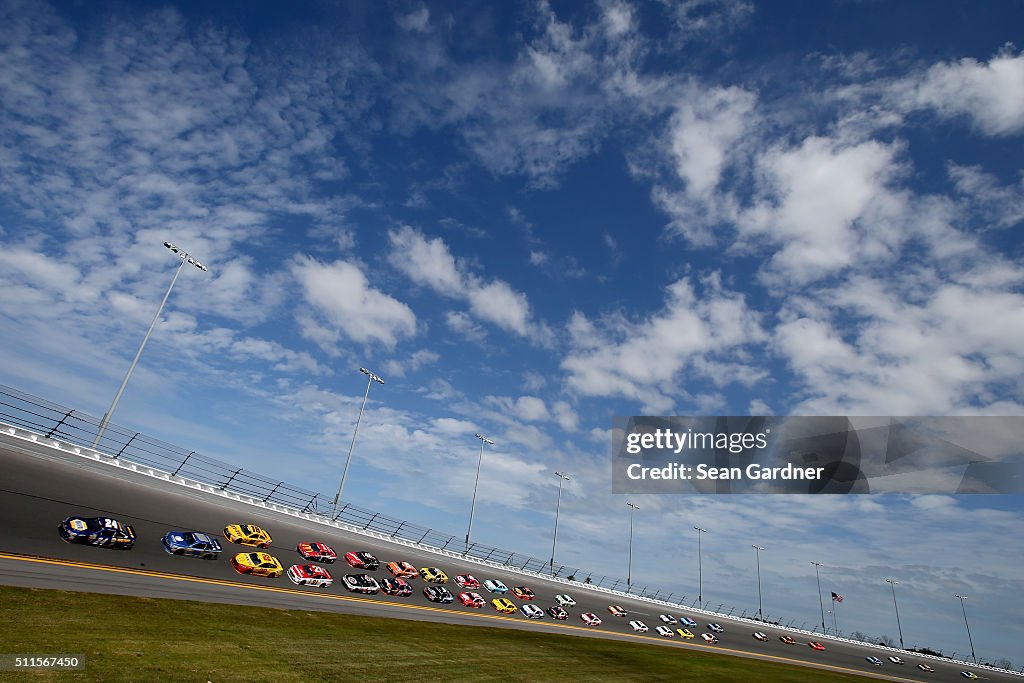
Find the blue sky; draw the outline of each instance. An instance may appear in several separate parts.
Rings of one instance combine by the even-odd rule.
[[[44,3],[2,1],[0,14],[0,381],[100,415],[111,399],[176,265],[162,242],[178,243],[211,268],[184,271],[114,420],[231,462],[327,492],[335,489],[369,366],[387,382],[372,389],[345,495],[353,502],[457,533],[466,524],[479,430],[497,441],[484,459],[474,538],[548,557],[557,469],[571,472],[559,523],[559,561],[609,575],[625,575],[628,517],[624,497],[611,495],[608,437],[611,416],[638,414],[1021,414],[1024,410],[1024,293],[1022,138],[1024,131],[1024,54],[1013,44],[1024,10],[1016,3],[757,3],[735,0],[478,3],[304,3],[300,10],[264,3]],[[640,496],[633,571],[636,582],[691,594],[696,586],[694,523],[705,527],[705,593],[714,604],[757,605],[750,544],[760,543],[768,613],[816,621],[812,559],[828,564],[822,588],[844,593],[840,628],[896,635],[886,577],[899,577],[901,614],[908,643],[964,651],[956,592],[968,594],[980,654],[1020,661],[1023,511],[1019,497],[891,496]]]

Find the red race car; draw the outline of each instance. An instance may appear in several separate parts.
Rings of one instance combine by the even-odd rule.
[[[380,567],[380,562],[375,556],[368,552],[362,551],[347,552],[344,559],[353,567],[370,571],[375,570]]]
[[[337,558],[337,554],[332,548],[325,544],[317,542],[312,543],[299,543],[297,547],[297,551],[305,560],[329,564],[334,563]]]
[[[534,592],[529,588],[525,586],[518,586],[513,588],[513,592],[516,597],[522,600],[533,600],[535,596]]]
[[[808,642],[809,647],[818,651],[823,651],[827,648],[819,642],[815,641]]]
[[[457,596],[463,605],[475,608],[482,608],[485,604],[485,600],[478,593],[472,592],[462,592]]]
[[[480,588],[481,584],[476,578],[471,575],[466,574],[464,575],[457,575],[454,580],[458,586],[467,590],[474,590]]]

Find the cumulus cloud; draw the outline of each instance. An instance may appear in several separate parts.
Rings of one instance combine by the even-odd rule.
[[[359,343],[380,343],[390,349],[401,339],[413,336],[416,330],[416,317],[407,305],[372,287],[358,265],[344,260],[326,264],[309,257],[299,256],[291,264],[291,273],[301,286],[303,294],[313,313],[299,318],[303,334],[333,356],[336,352],[335,344],[343,337]]]
[[[388,233],[391,248],[389,258],[390,263],[416,283],[427,287],[442,295],[466,301],[475,316],[500,328],[540,343],[550,343],[551,331],[544,325],[533,321],[530,306],[526,295],[513,289],[508,283],[501,280],[486,281],[458,265],[447,244],[440,238],[430,238],[407,225]],[[454,312],[447,315],[447,322],[450,328],[468,337],[479,336],[471,321],[463,314]]]
[[[567,374],[567,385],[581,396],[615,396],[638,400],[653,414],[668,414],[675,408],[678,399],[687,397],[682,373],[687,368],[700,372],[692,362],[696,359],[710,357],[730,358],[742,364],[742,359],[734,353],[745,346],[766,339],[758,314],[749,307],[742,295],[724,290],[716,277],[705,280],[700,295],[688,278],[682,278],[666,288],[666,303],[662,310],[638,320],[608,318],[599,327],[581,314],[575,314],[569,325],[572,346],[560,365]]]
[[[891,87],[891,93],[897,104],[905,110],[928,109],[945,118],[967,118],[978,131],[988,136],[1006,136],[1020,133],[1024,128],[1024,55],[1016,54],[1009,47],[986,63],[970,58],[933,65],[922,75],[895,82]]]

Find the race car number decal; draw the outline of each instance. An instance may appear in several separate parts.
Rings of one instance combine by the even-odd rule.
[[[70,527],[75,531],[81,532],[87,530],[87,525],[83,520],[79,519],[72,519],[70,522]]]

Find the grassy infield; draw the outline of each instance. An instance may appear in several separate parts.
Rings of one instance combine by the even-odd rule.
[[[574,679],[581,681],[730,681],[813,682],[864,681],[859,677],[754,660],[651,645],[496,628],[459,626],[408,620],[360,617],[334,613],[283,610],[44,590],[0,587],[0,653],[83,654],[88,658],[86,671],[53,673],[0,672],[0,680],[145,681],[260,681],[403,681],[541,681]]]

